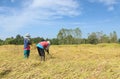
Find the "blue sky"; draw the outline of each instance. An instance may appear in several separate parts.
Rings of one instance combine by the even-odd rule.
[[[81,29],[82,33],[82,37],[87,37],[88,33],[95,32],[99,32],[104,31],[102,32],[108,35],[109,35],[110,32],[116,31],[119,38],[120,38],[120,0],[0,0],[0,39],[4,39],[8,37],[14,37],[18,34],[22,35],[23,37],[26,33],[30,33],[31,37],[35,37],[52,38],[56,38],[56,37],[58,33],[61,28],[73,29],[78,27]]]

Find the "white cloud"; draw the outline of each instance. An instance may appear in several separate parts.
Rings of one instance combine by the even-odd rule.
[[[102,3],[106,5],[112,5],[116,4],[118,0],[88,0],[91,2],[98,2]]]
[[[4,28],[4,30],[9,31],[13,31],[21,28],[27,26],[27,24],[33,23],[35,21],[55,19],[62,18],[65,16],[71,17],[76,16],[80,14],[80,12],[78,12],[79,5],[76,0],[20,0],[22,1],[26,1],[22,4],[22,8],[18,9],[17,8],[16,10],[17,4],[16,7],[9,7],[5,6],[7,7],[0,6],[0,27]],[[11,2],[15,2],[15,0],[11,0]],[[5,8],[7,9],[4,9]]]
[[[109,11],[113,11],[114,9],[114,4],[115,6],[118,2],[118,0],[90,0],[88,1],[95,3],[93,2],[98,2],[103,4],[107,6]]]
[[[32,4],[28,7],[33,10],[34,10],[38,13],[43,14],[47,16],[52,16],[53,18],[54,14],[56,16],[75,16],[79,14],[77,10],[79,6],[79,4],[74,0],[33,0]],[[42,13],[43,10],[44,13]]]
[[[117,0],[100,0],[98,1],[107,5],[113,5],[117,3]]]

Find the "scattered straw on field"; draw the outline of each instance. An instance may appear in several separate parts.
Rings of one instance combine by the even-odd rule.
[[[91,45],[87,44],[89,45],[52,45],[50,48],[50,52],[51,56],[46,54],[46,60],[45,62],[41,62],[35,46],[34,45],[31,47],[31,51],[30,58],[28,59],[24,59],[23,56],[23,46],[12,45],[8,45],[0,46],[0,79],[120,79],[120,45],[116,44],[105,44]]]

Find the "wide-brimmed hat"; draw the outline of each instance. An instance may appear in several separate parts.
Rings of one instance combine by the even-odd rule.
[[[50,44],[50,41],[47,41],[48,44]]]
[[[30,35],[31,34],[27,33],[26,32],[25,37],[30,37]]]

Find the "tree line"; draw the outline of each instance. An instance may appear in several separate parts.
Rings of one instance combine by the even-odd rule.
[[[33,43],[37,43],[43,40],[50,40],[51,42],[51,44],[56,45],[72,44],[91,44],[106,43],[120,43],[120,39],[118,39],[116,31],[111,32],[109,33],[111,34],[107,35],[102,32],[95,32],[89,33],[87,38],[82,38],[82,33],[80,29],[79,28],[71,29],[61,28],[63,29],[60,29],[57,35],[57,38],[48,39],[50,38],[44,39],[43,37],[39,37],[31,38],[31,42]],[[24,37],[19,34],[17,35],[15,36],[17,37],[11,37],[7,38],[4,40],[0,39],[0,45],[5,45],[10,44],[21,45],[25,42],[22,41],[24,41]]]

